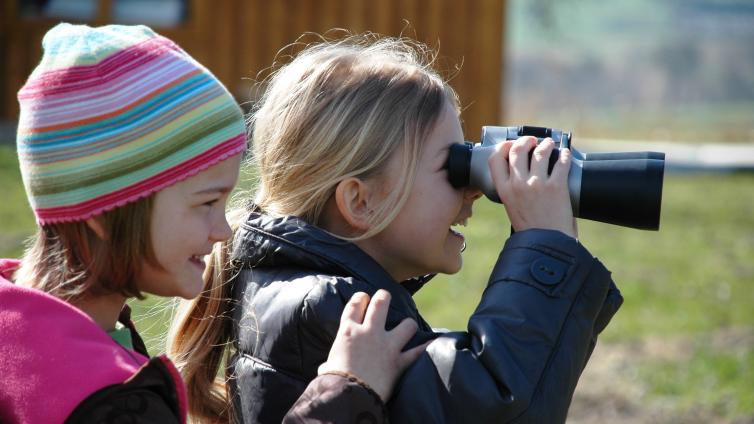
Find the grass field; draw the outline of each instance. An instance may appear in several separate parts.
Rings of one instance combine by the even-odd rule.
[[[602,344],[595,353],[577,392],[569,422],[604,422],[599,414],[638,413],[620,422],[725,422],[754,420],[754,289],[754,175],[684,175],[666,176],[661,227],[660,232],[645,232],[580,220],[580,239],[590,251],[607,265],[625,297],[624,305],[603,335]],[[475,214],[466,230],[468,244],[463,271],[454,276],[440,276],[417,295],[417,303],[429,322],[438,327],[463,329],[485,286],[488,273],[508,233],[509,225],[502,206],[479,200],[475,206]],[[0,257],[16,257],[22,252],[22,240],[32,232],[34,224],[19,177],[14,150],[0,146],[0,180],[4,196],[0,204]],[[162,350],[162,338],[171,312],[165,302],[150,299],[134,304],[139,327],[144,331],[154,352]]]

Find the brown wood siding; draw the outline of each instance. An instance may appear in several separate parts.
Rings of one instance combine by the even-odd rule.
[[[451,85],[458,91],[463,107],[464,130],[468,139],[478,140],[480,125],[501,123],[502,112],[501,108],[503,69],[504,0],[215,0],[190,0],[187,21],[177,28],[154,28],[160,33],[174,40],[223,81],[241,102],[252,97],[253,80],[263,76],[274,60],[285,61],[285,57],[276,56],[282,48],[294,42],[305,32],[324,33],[335,27],[357,32],[369,31],[392,36],[402,35],[418,39],[434,48],[439,47],[440,59],[437,64],[444,75],[452,75]],[[18,112],[15,94],[41,57],[41,37],[57,20],[20,18],[17,12],[17,0],[1,0],[3,16],[0,20],[0,52],[3,56],[1,116],[14,119]],[[101,0],[98,18],[89,24],[98,25],[109,22],[109,6],[113,0]]]

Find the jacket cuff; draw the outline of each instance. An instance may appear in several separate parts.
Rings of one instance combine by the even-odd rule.
[[[498,260],[491,274],[490,284],[502,281],[514,281],[534,287],[551,297],[561,297],[574,295],[578,288],[568,284],[560,284],[573,279],[583,273],[588,272],[594,266],[602,268],[604,272],[608,272],[601,263],[592,256],[576,239],[556,230],[531,229],[515,233],[507,240]],[[584,278],[575,278],[577,282]]]
[[[386,421],[388,415],[385,405],[378,395],[358,380],[338,373],[320,375],[309,384],[305,391],[285,416],[283,423],[318,422],[369,422],[382,423]]]

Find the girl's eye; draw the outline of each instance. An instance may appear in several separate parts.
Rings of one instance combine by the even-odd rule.
[[[449,164],[447,158],[442,164],[439,170],[440,172],[444,172],[449,170]]]
[[[211,207],[215,205],[218,201],[218,199],[214,199],[212,200],[211,200],[202,204],[202,206],[207,206]]]

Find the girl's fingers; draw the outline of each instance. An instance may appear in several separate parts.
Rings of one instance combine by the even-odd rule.
[[[529,136],[519,138],[519,139],[514,142],[510,150],[509,156],[510,170],[510,174],[517,179],[526,181],[529,174],[529,153],[536,145],[536,138]]]
[[[405,345],[418,330],[418,325],[412,318],[406,318],[390,331],[390,340],[396,345],[400,348],[403,348]]]
[[[379,329],[384,330],[391,297],[388,291],[380,288],[372,297],[367,308],[363,323],[367,325],[374,326]]]
[[[571,159],[572,155],[570,149],[564,148],[560,150],[559,159],[555,165],[551,174],[551,179],[556,180],[566,180],[570,169]]]
[[[422,353],[424,353],[427,347],[432,341],[432,340],[401,353],[398,362],[399,370],[403,371],[420,357]]]
[[[498,190],[500,195],[500,188],[504,187],[510,177],[509,170],[508,155],[513,142],[509,140],[507,140],[495,146],[495,152],[492,153],[488,159],[488,165],[493,182]]]
[[[344,328],[344,324],[351,322],[359,324],[363,323],[369,300],[369,296],[363,292],[356,292],[351,298],[344,308],[344,310],[341,316],[341,328]]]
[[[547,170],[551,153],[554,147],[554,141],[550,138],[546,138],[535,148],[533,153],[530,167],[531,175],[536,176],[546,181],[548,175]]]

